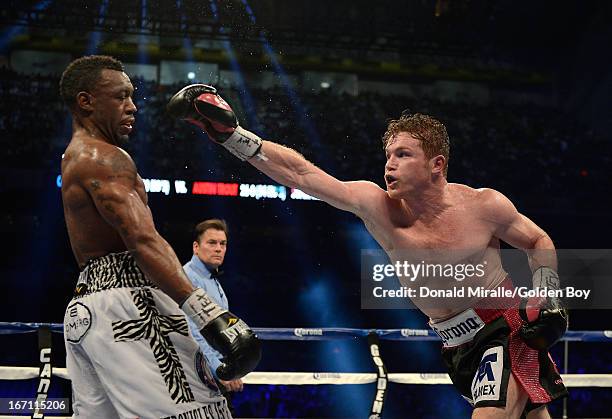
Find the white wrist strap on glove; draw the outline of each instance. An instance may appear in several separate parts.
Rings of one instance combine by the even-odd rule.
[[[542,288],[553,289],[557,290],[560,289],[560,282],[558,274],[552,269],[546,266],[541,266],[534,272],[532,277],[534,289]]]
[[[203,328],[211,321],[227,311],[218,305],[208,296],[204,290],[200,288],[196,288],[180,307],[189,319],[193,320],[199,331]]]
[[[255,134],[238,126],[230,137],[221,144],[224,147],[234,155],[243,161],[244,161],[252,157],[258,153],[262,144],[262,139]]]

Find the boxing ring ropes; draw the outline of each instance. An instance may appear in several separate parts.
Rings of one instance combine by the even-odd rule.
[[[260,339],[280,341],[347,340],[366,340],[370,348],[370,352],[376,373],[303,372],[252,372],[243,378],[244,384],[260,385],[336,385],[377,383],[369,417],[378,417],[383,408],[388,382],[418,385],[448,385],[452,382],[446,373],[429,373],[425,372],[405,373],[388,373],[379,351],[379,341],[439,341],[439,337],[431,329],[365,329],[343,328],[253,328]],[[595,342],[608,343],[612,342],[612,330],[604,331],[568,331],[563,338],[564,356],[561,374],[567,387],[612,387],[612,374],[568,374],[569,342]],[[39,323],[0,322],[0,334],[4,335],[39,332],[39,347],[42,329],[56,333],[63,333],[63,324]],[[22,367],[0,366],[0,380],[24,380],[39,377],[42,367]],[[64,379],[69,379],[66,368],[52,368],[52,375]],[[567,419],[567,399],[564,399],[563,417]],[[0,415],[0,419],[8,417]],[[16,416],[26,418],[31,416]],[[47,416],[57,418],[60,416]]]

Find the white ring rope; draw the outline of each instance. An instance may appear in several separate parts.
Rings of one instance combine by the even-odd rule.
[[[317,385],[330,384],[334,385],[355,384],[368,384],[376,381],[376,373],[347,373],[325,372],[251,372],[242,379],[245,384],[260,385]],[[452,384],[450,379],[446,373],[389,373],[389,381],[400,384],[432,385],[445,384]],[[612,374],[562,374],[566,387],[612,387]],[[39,373],[39,367],[20,367],[0,366],[0,380],[21,380],[37,378]],[[53,375],[65,379],[69,379],[66,368],[53,368]]]
[[[253,385],[336,385],[377,383],[377,392],[373,403],[370,417],[379,417],[385,398],[386,382],[417,385],[448,385],[452,384],[448,374],[428,372],[416,373],[388,373],[378,351],[378,340],[405,341],[438,341],[439,339],[432,330],[422,329],[361,329],[339,328],[254,328],[261,340],[358,340],[367,338],[372,358],[378,373],[304,372],[253,372],[243,377],[244,384]],[[43,348],[51,347],[50,332],[63,333],[63,324],[38,323],[0,322],[0,334],[30,333],[39,331],[39,344],[44,343]],[[565,385],[569,387],[612,387],[612,374],[561,374]],[[568,331],[564,337],[565,353],[564,371],[567,371],[568,342],[595,342],[608,343],[612,341],[612,331]],[[24,367],[0,366],[0,380],[24,380],[38,378],[42,367]],[[51,368],[53,376],[69,380],[66,368]],[[12,417],[23,418],[30,418],[30,416],[4,416],[0,415],[0,419]],[[70,419],[66,417],[53,416],[58,419]],[[564,418],[567,411],[564,400]]]

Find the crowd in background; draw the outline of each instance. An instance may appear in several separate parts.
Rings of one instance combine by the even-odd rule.
[[[527,202],[529,206],[536,206],[543,195],[554,202],[554,207],[570,209],[576,207],[572,201],[604,193],[607,169],[612,159],[611,144],[574,118],[555,109],[531,104],[513,105],[493,102],[487,105],[442,102],[433,98],[412,99],[404,96],[367,93],[354,96],[327,91],[312,93],[299,91],[293,96],[281,87],[267,90],[252,88],[247,91],[225,90],[221,92],[237,111],[243,125],[265,137],[292,147],[340,179],[367,179],[383,185],[384,154],[381,141],[388,120],[398,117],[404,109],[433,115],[446,125],[451,141],[449,180],[478,187],[487,186],[496,187]],[[182,85],[162,86],[135,78],[133,82],[137,88],[134,99],[138,108],[137,121],[127,149],[133,156],[141,172],[149,177],[212,180],[242,179],[251,182],[264,182],[266,177],[205,142],[205,136],[184,122],[172,120],[165,112],[166,101]],[[71,119],[59,96],[57,78],[18,75],[3,69],[0,79],[2,146],[2,157],[6,167],[17,168],[59,169],[59,160],[71,134]],[[566,194],[568,190],[578,194]]]
[[[404,96],[364,93],[354,96],[335,94],[332,89],[317,93],[296,91],[294,95],[281,88],[238,90],[226,89],[220,92],[236,110],[243,125],[265,137],[294,148],[342,180],[369,179],[383,186],[384,155],[381,139],[389,119],[398,118],[405,109],[433,115],[446,125],[451,141],[449,180],[477,187],[495,187],[511,197],[521,210],[581,214],[604,211],[609,200],[607,172],[612,159],[611,144],[570,115],[561,113],[555,108],[532,105],[450,103],[431,98],[410,99]],[[228,288],[240,312],[256,326],[284,327],[297,325],[358,327],[368,322],[367,314],[359,308],[353,273],[341,270],[357,269],[358,263],[337,264],[337,260],[349,260],[354,251],[349,249],[338,259],[340,249],[351,244],[350,233],[333,217],[316,208],[287,208],[279,219],[262,218],[255,223],[245,219],[245,210],[227,207],[221,215],[238,221],[232,224],[233,251],[237,258]],[[273,183],[262,174],[215,145],[188,123],[173,120],[165,112],[166,101],[183,85],[163,86],[136,78],[134,100],[138,109],[136,127],[126,148],[134,158],[143,177],[173,179]],[[5,174],[26,170],[59,173],[61,156],[71,136],[71,117],[59,98],[58,77],[24,76],[5,69],[0,70],[0,151]],[[6,257],[7,296],[23,291],[24,281],[43,281],[27,290],[39,298],[46,297],[40,310],[46,321],[59,321],[64,305],[56,303],[68,297],[78,272],[68,246],[47,246],[62,239],[66,232],[57,207],[48,214],[33,214],[34,225],[11,229],[24,237],[13,246],[18,258]],[[335,409],[331,402],[343,397],[322,386],[295,388],[272,386],[250,390],[237,397],[236,404],[241,415],[306,416]],[[170,208],[175,214],[164,217],[164,207],[157,201],[154,215],[160,232],[183,254],[176,242],[189,248],[189,223],[201,217],[189,213],[186,202]],[[297,311],[294,305],[329,275],[338,313],[348,313],[344,320],[318,311],[311,319],[307,310]],[[399,413],[411,409],[418,416],[436,415],[433,405],[419,403],[417,398],[427,399],[423,388],[411,389],[412,397],[394,401],[389,409]],[[270,370],[278,367],[265,362],[287,361],[307,371],[314,355],[297,352],[285,354],[278,349],[278,356],[268,355],[261,367]],[[585,352],[575,350],[570,366],[588,365],[586,372],[608,372],[609,360],[602,357],[584,358]],[[277,294],[292,296],[277,302],[277,306],[263,311],[248,304],[250,300],[260,301]],[[23,202],[12,202],[1,212],[15,219],[30,211]],[[275,256],[265,255],[270,264],[262,266],[260,252],[251,252],[264,242],[276,247]],[[546,218],[567,236],[573,236],[564,215]],[[590,402],[595,393],[574,389],[571,399]],[[376,317],[391,327],[406,327],[400,322],[377,312]],[[253,217],[266,211],[261,208],[247,207]],[[27,319],[21,311],[18,319],[42,321],[38,313]],[[595,413],[603,409],[599,400],[590,404]],[[433,351],[426,362],[440,366]],[[464,403],[453,392],[448,394],[453,403]],[[341,350],[333,352],[330,361],[344,356]],[[296,241],[301,243],[299,254],[292,253]],[[406,353],[388,359],[409,359]],[[207,206],[198,204],[198,211],[208,211]],[[393,398],[406,393],[391,391]],[[325,227],[316,226],[318,216]],[[559,403],[552,410],[560,414]],[[468,411],[467,404],[456,407]],[[558,351],[554,355],[558,362],[561,355]],[[341,272],[331,271],[336,264]],[[347,406],[337,406],[340,413]],[[293,227],[298,233],[286,232]]]

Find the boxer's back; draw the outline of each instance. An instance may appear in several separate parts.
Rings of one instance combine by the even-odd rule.
[[[135,166],[127,154],[115,146],[99,140],[75,135],[66,149],[62,162],[62,196],[65,218],[72,249],[79,265],[82,266],[90,259],[112,253],[125,251],[126,247],[118,233],[106,222],[97,209],[86,188],[85,182],[89,182],[98,176],[103,180],[108,180],[109,174],[112,170],[113,161],[117,159],[124,161],[128,158],[133,170],[134,189],[146,205],[146,194],[142,180],[137,174]]]

